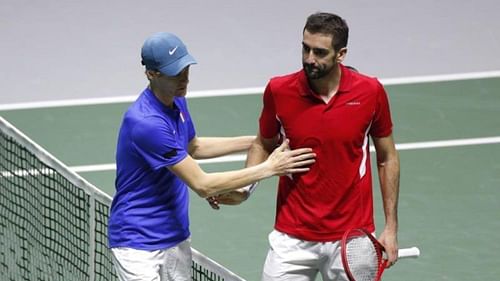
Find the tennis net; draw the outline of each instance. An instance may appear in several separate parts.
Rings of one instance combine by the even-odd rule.
[[[104,281],[117,280],[112,264],[110,253],[107,247],[107,229],[108,215],[111,198],[106,194],[75,173],[5,120],[0,116],[0,280],[17,281],[31,280],[70,281]],[[193,249],[193,281],[244,281],[243,279],[199,252]]]

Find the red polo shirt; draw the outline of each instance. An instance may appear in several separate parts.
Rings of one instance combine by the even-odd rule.
[[[392,133],[392,126],[387,95],[381,83],[376,79],[352,71],[341,65],[341,77],[338,91],[327,104],[310,89],[305,74],[302,70],[288,75],[271,79],[266,88],[263,99],[264,105],[259,121],[261,135],[265,138],[271,138],[279,134],[289,139],[291,148],[311,147],[317,155],[315,163],[307,173],[280,177],[277,204],[275,229],[301,239],[312,241],[332,241],[341,239],[343,232],[352,227],[362,227],[374,232],[372,185],[368,136],[385,137]]]

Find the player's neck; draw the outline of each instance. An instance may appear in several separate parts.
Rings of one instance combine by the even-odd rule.
[[[174,99],[174,95],[170,94],[169,93],[165,91],[161,91],[161,90],[156,88],[149,86],[150,89],[159,101],[166,106],[170,108],[173,108],[174,102],[173,104]]]

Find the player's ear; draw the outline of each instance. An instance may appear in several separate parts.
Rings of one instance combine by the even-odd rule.
[[[336,57],[336,62],[338,63],[342,63],[346,56],[347,52],[347,47],[344,47],[342,48],[337,52]]]
[[[152,80],[153,78],[157,77],[157,71],[151,70],[146,70],[145,73],[147,77],[148,80]]]

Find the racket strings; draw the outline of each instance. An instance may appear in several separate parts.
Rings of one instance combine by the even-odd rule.
[[[382,258],[379,253],[370,239],[365,236],[351,238],[347,244],[346,255],[348,266],[352,275],[356,281],[371,281],[376,280],[378,275],[380,260]]]

